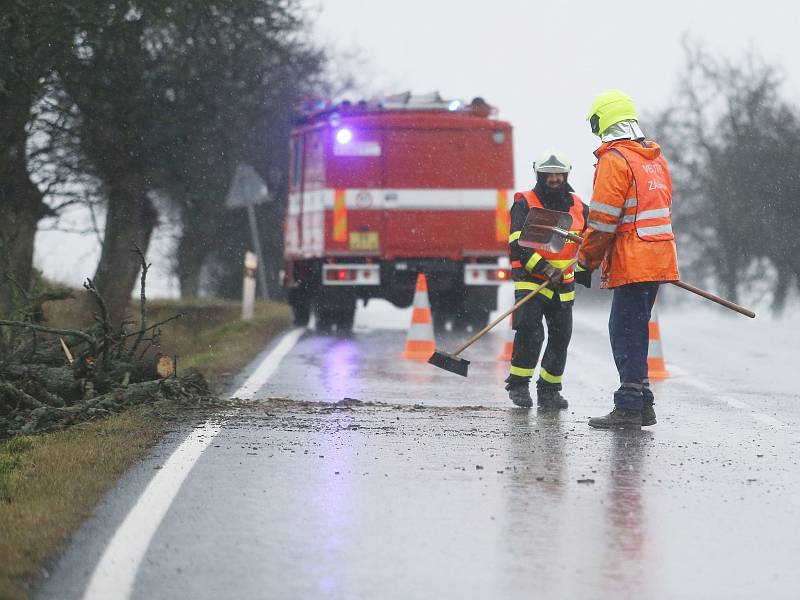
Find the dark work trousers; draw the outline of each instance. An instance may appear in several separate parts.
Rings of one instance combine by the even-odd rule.
[[[615,405],[621,408],[640,410],[642,406],[642,387],[647,382],[648,372],[649,320],[659,287],[657,282],[643,282],[624,285],[614,288],[612,304],[609,321],[609,332],[613,356],[618,370],[621,386],[615,396]]]
[[[537,382],[537,389],[562,389],[561,379],[565,368],[568,347],[572,332],[572,310],[573,302],[561,303],[556,297],[550,299],[537,295],[517,310],[513,319],[513,326],[516,331],[514,340],[511,364],[512,372],[505,381],[509,386],[520,385],[528,385],[538,361],[544,340],[543,318],[547,325],[547,342]],[[527,290],[515,293],[515,302],[527,295]],[[514,374],[515,370],[525,372],[522,374]]]

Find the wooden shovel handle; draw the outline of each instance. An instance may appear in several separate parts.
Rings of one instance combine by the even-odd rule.
[[[755,313],[748,309],[730,301],[722,298],[702,289],[687,283],[680,281],[671,281],[672,284],[712,301],[746,316],[751,318],[755,318]]]
[[[578,235],[565,230],[555,228],[558,234],[569,240],[579,244],[583,243],[584,238]]]
[[[681,281],[674,281],[669,282],[681,288],[691,292],[751,318],[755,318],[755,313],[748,309],[690,284],[685,283]],[[557,227],[551,227],[557,234],[579,244],[583,242],[585,238]]]
[[[480,331],[467,340],[461,347],[454,351],[453,355],[457,356],[474,343],[499,323],[524,304],[548,285],[549,281],[545,281],[533,289],[525,296],[518,301],[510,308],[504,312]],[[578,262],[576,258],[560,270],[562,273],[570,268]]]

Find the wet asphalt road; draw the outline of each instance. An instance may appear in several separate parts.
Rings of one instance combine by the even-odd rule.
[[[717,353],[729,352],[729,388],[686,375],[697,368],[691,354],[675,354],[680,374],[656,386],[658,425],[634,432],[590,430],[585,419],[606,412],[616,381],[603,325],[605,314],[586,312],[577,322],[568,364],[570,409],[556,414],[512,408],[501,387],[508,363],[497,363],[506,332],[492,335],[464,353],[473,361],[468,379],[400,358],[404,332],[365,325],[348,339],[305,334],[261,391],[232,415],[192,469],[153,538],[134,580],[133,598],[800,598],[800,442],[796,408],[782,410],[797,395],[779,387],[766,399],[737,379],[744,367],[722,343]],[[37,598],[79,598],[110,535],[146,482],[185,432],[177,432],[126,477],[72,541]],[[460,338],[439,341],[446,350],[455,347]],[[751,357],[746,368],[760,370]]]

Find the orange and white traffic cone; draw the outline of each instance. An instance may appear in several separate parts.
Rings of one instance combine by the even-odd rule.
[[[649,324],[648,368],[648,377],[651,379],[663,379],[670,378],[671,374],[666,370],[661,341],[660,329],[658,323],[657,312],[655,304],[652,309]]]
[[[513,352],[513,345],[515,337],[515,330],[510,327],[507,333],[506,341],[502,353],[499,355],[497,360],[502,361],[511,361]]]
[[[416,360],[427,360],[435,351],[435,344],[430,305],[426,278],[423,273],[419,273],[416,284],[411,322],[408,332],[406,346],[402,355],[406,358]]]

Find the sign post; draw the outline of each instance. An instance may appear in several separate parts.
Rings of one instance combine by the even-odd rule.
[[[271,200],[266,184],[253,167],[247,164],[241,163],[237,167],[227,196],[225,205],[229,208],[246,208],[247,212],[252,244],[254,249],[257,263],[257,274],[261,298],[265,299],[269,298],[267,287],[265,264],[261,247],[260,236],[256,219],[255,206]]]

